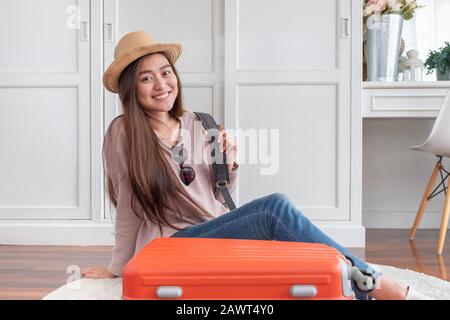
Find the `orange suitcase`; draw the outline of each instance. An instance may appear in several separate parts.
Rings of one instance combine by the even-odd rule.
[[[340,252],[333,248],[322,244],[261,240],[215,239],[211,238],[159,238],[152,241],[133,257],[123,270],[123,284],[122,299],[166,299],[224,300],[331,299],[352,299],[354,295],[350,280],[350,264]]]

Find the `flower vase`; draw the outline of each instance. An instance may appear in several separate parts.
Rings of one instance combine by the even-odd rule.
[[[368,43],[368,81],[384,81],[389,82],[398,80],[398,66],[400,51],[401,38],[403,23],[403,16],[400,14],[386,14],[382,15],[374,14],[367,19]]]

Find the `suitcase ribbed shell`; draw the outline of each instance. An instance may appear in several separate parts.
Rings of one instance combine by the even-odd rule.
[[[352,295],[344,258],[335,248],[320,244],[278,241],[199,238],[160,238],[152,241],[131,259],[123,270],[123,299],[190,299],[209,300],[246,299],[250,300],[279,299],[352,299]]]

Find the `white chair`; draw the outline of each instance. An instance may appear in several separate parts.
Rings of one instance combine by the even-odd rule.
[[[412,228],[409,237],[412,241],[416,233],[417,229],[426,209],[428,203],[433,197],[442,192],[445,192],[445,199],[441,222],[437,253],[438,255],[442,255],[443,248],[446,235],[450,210],[450,197],[445,184],[449,174],[443,167],[442,162],[442,157],[450,158],[450,89],[445,98],[430,134],[426,141],[420,145],[408,147],[411,149],[430,153],[437,156],[438,160],[433,170],[426,189],[422,199]],[[438,173],[440,173],[441,179],[441,183],[433,190]]]

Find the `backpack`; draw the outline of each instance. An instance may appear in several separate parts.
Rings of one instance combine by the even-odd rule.
[[[213,164],[212,164],[214,176],[214,181],[215,185],[221,193],[225,202],[226,207],[231,210],[235,209],[236,207],[227,187],[227,185],[229,182],[229,177],[228,166],[226,162],[226,153],[220,151],[217,140],[217,135],[210,132],[209,129],[218,129],[219,127],[213,117],[209,113],[194,112],[196,115],[202,122],[203,127],[207,130],[210,141],[211,149],[211,156],[213,160]],[[218,153],[216,158],[216,149]]]

